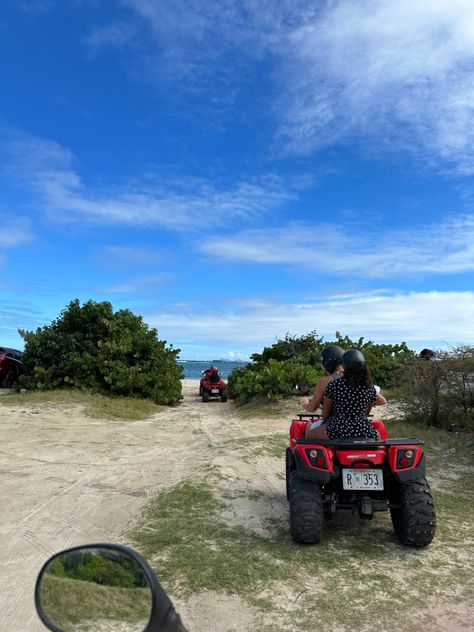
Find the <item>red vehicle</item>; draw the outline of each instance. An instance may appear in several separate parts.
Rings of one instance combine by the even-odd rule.
[[[290,527],[293,540],[299,543],[318,543],[321,538],[325,522],[331,520],[339,510],[349,510],[357,514],[363,519],[372,519],[376,512],[389,510],[396,536],[402,544],[415,547],[427,546],[434,538],[436,523],[435,507],[429,484],[425,477],[425,458],[422,448],[424,440],[411,438],[390,439],[382,421],[371,421],[381,436],[381,440],[363,439],[310,440],[304,438],[307,424],[318,417],[310,414],[299,414],[298,419],[292,421],[290,429],[290,444],[286,451],[286,473],[287,497],[290,503]]]
[[[199,392],[203,402],[208,402],[210,398],[215,397],[220,398],[221,402],[226,402],[228,397],[227,392],[227,383],[223,381],[217,368],[213,366],[203,372],[203,375],[200,381]]]
[[[4,347],[0,347],[0,386],[4,388],[12,388],[18,380],[18,378],[22,370],[22,364],[21,360],[22,356],[22,352],[14,349]]]

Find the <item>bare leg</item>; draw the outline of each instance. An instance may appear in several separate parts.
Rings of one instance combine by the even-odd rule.
[[[310,439],[329,439],[329,438],[326,431],[325,425],[322,425],[318,427],[313,429],[309,429],[309,425],[308,427],[305,434],[305,438]]]

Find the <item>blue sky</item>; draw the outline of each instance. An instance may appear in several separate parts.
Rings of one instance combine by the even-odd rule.
[[[23,348],[18,331],[49,324],[73,298],[111,301],[115,308],[129,308],[158,329],[159,336],[181,349],[181,359],[244,358],[288,333],[298,335],[314,330],[331,340],[336,332],[386,343],[405,341],[414,349],[474,342],[474,5],[471,0],[321,0],[314,2],[303,0],[3,0],[0,12],[0,215],[0,343]]]

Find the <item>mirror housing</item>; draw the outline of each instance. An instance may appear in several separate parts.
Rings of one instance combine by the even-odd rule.
[[[45,576],[56,562],[57,563],[68,555],[93,553],[99,551],[109,552],[112,557],[114,553],[130,558],[142,572],[151,592],[150,615],[148,623],[142,632],[187,632],[166,593],[161,586],[155,574],[145,559],[133,549],[122,545],[106,543],[101,543],[74,547],[67,549],[55,554],[44,563],[37,578],[35,588],[35,606],[39,617],[46,627],[54,632],[68,632],[64,628],[60,628],[51,619],[45,610],[42,598],[42,589]]]

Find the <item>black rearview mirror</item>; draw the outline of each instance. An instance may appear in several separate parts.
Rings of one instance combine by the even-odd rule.
[[[117,631],[143,632],[147,629],[152,613],[153,597],[150,579],[137,554],[133,551],[113,545],[91,545],[67,550],[53,556],[44,566],[37,580],[36,593],[36,605],[40,617],[48,628],[57,632],[96,632]]]

